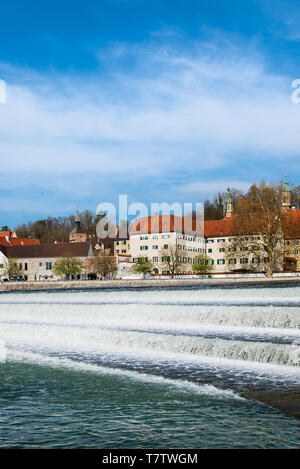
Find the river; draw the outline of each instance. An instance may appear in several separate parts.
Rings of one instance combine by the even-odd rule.
[[[224,287],[162,288],[124,288],[31,292],[9,292],[0,294],[0,411],[0,447],[5,448],[292,448],[300,447],[300,287]]]

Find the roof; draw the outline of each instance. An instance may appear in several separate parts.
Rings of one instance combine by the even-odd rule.
[[[4,237],[6,236],[13,237],[17,237],[16,232],[14,230],[10,230],[8,231],[0,231],[0,237]]]
[[[19,258],[49,258],[62,257],[67,254],[77,257],[87,257],[93,255],[92,246],[91,242],[73,243],[68,243],[68,242],[56,244],[52,243],[39,244],[35,245],[19,246],[8,247],[4,246],[0,246],[0,249],[6,257]]]
[[[299,209],[289,210],[289,214],[287,217],[287,222],[284,227],[284,234],[285,238],[295,239],[299,239],[300,237],[300,211]]]
[[[40,244],[40,241],[37,239],[23,238],[19,238],[9,237],[9,241],[6,236],[2,236],[0,232],[0,245],[5,246],[15,246],[32,245],[36,245]]]
[[[176,232],[183,233],[192,233],[194,229],[195,231],[196,225],[195,219],[194,218],[191,224],[191,217],[186,216],[170,215],[154,214],[154,215],[145,217],[141,217],[133,226],[130,226],[130,234],[162,233]],[[200,236],[200,229],[199,234]]]
[[[215,237],[220,237],[224,236],[226,237],[232,235],[232,218],[230,219],[226,219],[209,221],[205,221],[204,224],[204,235],[206,238]]]

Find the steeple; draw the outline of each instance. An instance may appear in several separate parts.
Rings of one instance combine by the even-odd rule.
[[[283,209],[287,209],[291,208],[291,189],[288,183],[287,179],[287,175],[285,172],[285,177],[284,182],[282,186],[282,191],[281,204]]]
[[[82,229],[81,224],[81,219],[78,210],[77,211],[74,221],[75,226],[74,227],[71,232],[69,236],[69,242],[84,242],[87,240],[87,236]]]
[[[233,208],[233,201],[230,189],[228,186],[225,198],[225,218],[229,218],[232,216]]]

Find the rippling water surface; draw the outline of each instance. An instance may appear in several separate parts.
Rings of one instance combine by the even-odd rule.
[[[254,288],[157,289],[118,289],[52,292],[13,292],[0,294],[0,339],[3,345],[0,362],[0,447],[35,448],[133,448],[230,448],[299,447],[300,409],[300,287]]]

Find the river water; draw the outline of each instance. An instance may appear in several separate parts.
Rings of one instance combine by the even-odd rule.
[[[289,287],[191,288],[111,289],[0,293],[0,448],[281,448],[300,448],[300,286]]]

